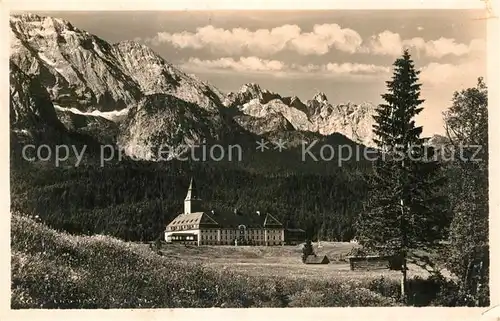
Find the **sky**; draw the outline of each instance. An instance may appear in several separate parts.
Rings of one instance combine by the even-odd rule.
[[[401,55],[403,48],[408,48],[420,73],[424,109],[417,119],[418,124],[423,126],[425,135],[444,134],[442,114],[451,104],[454,91],[474,86],[478,77],[486,77],[486,23],[484,11],[472,10],[323,10],[319,11],[222,11],[62,12],[42,12],[38,13],[68,20],[76,27],[94,34],[111,43],[132,39],[149,46],[166,60],[185,71],[211,83],[224,92],[237,91],[244,83],[257,82],[261,87],[285,96],[297,95],[303,101],[311,98],[319,91],[324,92],[332,104],[349,102],[378,104],[383,102],[381,96],[386,90],[386,81],[391,79],[392,63]]]

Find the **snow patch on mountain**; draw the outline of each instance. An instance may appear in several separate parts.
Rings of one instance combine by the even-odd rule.
[[[90,112],[84,112],[78,109],[74,108],[67,108],[54,104],[54,108],[57,110],[66,112],[70,112],[74,114],[82,115],[87,116],[92,116],[101,117],[114,122],[119,122],[126,118],[126,117],[130,110],[130,108],[122,109],[123,110],[118,110],[103,112],[96,110],[94,110]]]

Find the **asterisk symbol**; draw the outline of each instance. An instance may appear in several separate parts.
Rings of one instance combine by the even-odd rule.
[[[257,141],[257,145],[256,149],[261,151],[262,152],[267,149],[269,149],[268,145],[267,147],[268,142],[263,139],[259,140],[261,141]]]
[[[278,149],[280,153],[283,149],[286,149],[285,144],[287,143],[281,139],[279,139],[277,143],[274,144],[276,145],[274,149]]]

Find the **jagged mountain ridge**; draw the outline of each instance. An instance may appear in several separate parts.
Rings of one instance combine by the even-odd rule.
[[[254,83],[250,83],[242,86],[238,92],[232,92],[227,95],[224,104],[227,108],[236,109],[246,115],[258,118],[263,118],[269,121],[274,117],[273,123],[280,123],[282,118],[286,119],[296,130],[317,132],[323,135],[329,135],[335,133],[340,133],[359,143],[366,145],[372,145],[372,127],[374,123],[373,116],[375,112],[375,107],[367,103],[356,105],[351,103],[336,105],[331,104],[324,93],[318,92],[312,100],[308,100],[304,103],[297,97],[282,97],[276,93],[261,89],[259,85]],[[238,122],[244,127],[257,133],[261,130],[255,128],[255,120],[248,126],[242,122]]]
[[[36,78],[45,89],[55,108],[55,115],[67,130],[95,136],[102,143],[114,142],[126,150],[138,144],[143,144],[152,150],[157,149],[159,144],[198,144],[207,139],[214,140],[229,136],[243,133],[247,140],[252,136],[245,133],[260,135],[276,132],[309,132],[327,135],[337,132],[353,138],[358,142],[366,143],[365,124],[369,109],[356,113],[356,105],[349,105],[345,108],[330,105],[323,93],[304,103],[297,97],[283,97],[276,93],[261,89],[257,84],[247,84],[238,92],[225,95],[213,86],[181,71],[166,61],[147,46],[130,41],[111,44],[96,36],[76,28],[68,22],[60,19],[29,14],[11,16],[11,64],[30,77]],[[180,140],[178,133],[183,133],[184,140]],[[181,111],[189,111],[186,117]],[[371,133],[371,126],[366,131]]]
[[[53,102],[58,105],[65,107],[72,107],[83,111],[100,110],[117,110],[125,108],[139,99],[141,93],[131,77],[125,74],[117,67],[118,63],[112,53],[114,49],[111,45],[97,37],[73,27],[70,23],[60,19],[29,14],[12,16],[10,20],[11,32],[11,45],[10,60],[16,64],[26,74],[37,76],[42,84],[48,91]]]
[[[28,14],[10,16],[11,34],[11,48],[10,59],[25,73],[38,76],[49,92],[54,103],[63,107],[72,107],[84,111],[98,110],[103,111],[120,110],[137,104],[145,95],[158,93],[169,94],[207,109],[214,110],[221,106],[221,95],[210,86],[182,72],[166,61],[149,48],[143,45],[129,41],[114,44],[110,44],[102,39],[85,31],[77,29],[70,23],[61,19]]]
[[[212,127],[215,137],[219,136],[220,123],[217,119],[219,111],[222,106],[222,94],[214,87],[177,69],[146,46],[129,41],[110,44],[96,36],[76,28],[68,22],[61,19],[30,14],[10,16],[11,34],[11,49],[10,56],[11,68],[18,69],[31,78],[36,78],[47,93],[55,119],[59,118],[67,130],[93,135],[102,143],[119,143],[125,148],[138,141],[155,141],[149,137],[163,132],[166,138],[173,138],[173,133],[167,132],[182,121],[190,126],[203,126],[194,122],[199,114],[205,111],[215,116],[204,119],[204,126]],[[154,124],[144,119],[145,115],[140,119],[127,120],[129,112],[145,105],[156,108],[157,116],[150,112],[146,115],[156,120],[160,114],[172,124],[162,121]],[[179,112],[180,102],[172,103],[176,99],[195,106],[197,110],[191,113],[193,121],[186,121]],[[158,94],[172,96],[162,105],[158,103],[150,104],[151,97]],[[30,106],[29,102],[14,98],[12,113],[24,109],[18,104]],[[193,138],[202,138],[198,135],[188,135],[183,143],[192,142]],[[136,123],[151,124],[143,129],[137,128]],[[177,140],[159,139],[166,143],[177,143]],[[125,137],[134,138],[134,142],[126,142]],[[143,135],[143,139],[137,139],[138,135]],[[133,118],[141,113],[134,113]],[[164,127],[153,127],[160,124]]]

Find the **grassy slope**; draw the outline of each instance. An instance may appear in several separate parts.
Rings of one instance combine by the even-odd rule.
[[[14,213],[11,226],[12,270],[12,308],[119,308],[142,307],[155,308],[180,307],[248,307],[321,306],[382,306],[395,305],[394,300],[381,295],[397,289],[397,283],[389,282],[381,290],[380,283],[360,280],[349,282],[334,279],[322,280],[300,280],[288,277],[254,276],[243,273],[236,273],[228,269],[214,268],[206,264],[193,263],[188,260],[173,260],[166,256],[159,256],[143,246],[125,242],[106,236],[77,237],[55,231],[29,218]],[[371,291],[369,287],[379,292]]]

